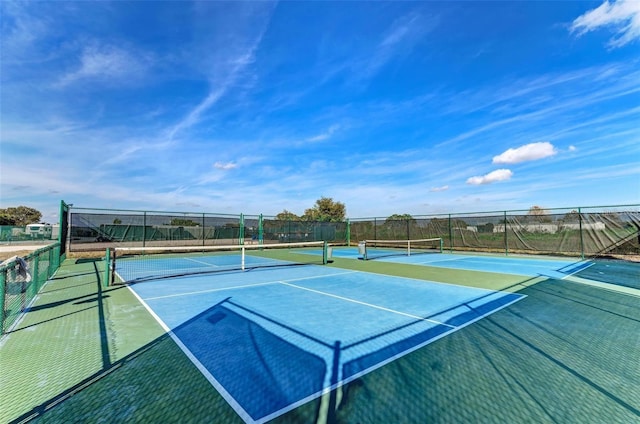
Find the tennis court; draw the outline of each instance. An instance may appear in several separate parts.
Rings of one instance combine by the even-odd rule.
[[[108,260],[67,260],[47,284],[28,312],[0,344],[1,360],[8,366],[0,378],[0,396],[8,400],[0,418],[8,422],[124,421],[285,423],[300,422],[629,422],[640,421],[640,392],[630,389],[640,384],[640,308],[640,292],[632,287],[638,275],[638,263],[437,253],[358,259],[358,248],[329,247],[318,243],[284,248],[247,248],[121,249]],[[106,268],[127,284],[105,285]],[[27,353],[38,356],[39,361],[22,361]]]
[[[135,284],[130,287],[209,380],[247,422],[261,422],[271,419],[408,353],[453,332],[522,298],[516,294],[316,266],[302,266],[289,268],[258,269],[250,272],[206,275]]]

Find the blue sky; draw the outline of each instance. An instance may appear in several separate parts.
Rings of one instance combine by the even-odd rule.
[[[60,199],[81,207],[112,208],[275,215],[285,209],[300,215],[323,195],[346,204],[348,217],[387,216],[394,213],[418,215],[458,212],[640,203],[640,1],[519,2],[127,2],[0,2],[1,38],[0,207],[26,205],[43,211],[45,221],[56,221]]]

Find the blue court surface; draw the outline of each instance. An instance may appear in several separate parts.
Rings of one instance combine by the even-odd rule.
[[[548,258],[528,258],[513,256],[496,256],[472,255],[445,253],[427,253],[409,256],[403,255],[395,255],[383,256],[373,260],[378,261],[429,266],[443,268],[520,275],[533,277],[538,276],[561,279],[590,267],[594,263],[587,261],[578,261],[574,259]],[[332,251],[334,257],[357,259],[359,255],[356,248],[346,248],[340,249],[336,248]]]
[[[202,373],[246,422],[264,422],[274,418],[421,347],[522,299],[523,295],[320,266],[309,265],[296,267],[254,269],[250,271],[221,273],[145,282],[129,286]]]

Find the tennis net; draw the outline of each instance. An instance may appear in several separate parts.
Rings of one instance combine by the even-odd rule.
[[[183,276],[195,274],[203,274],[228,271],[245,271],[258,268],[313,264],[322,265],[328,262],[329,249],[326,241],[257,245],[160,247],[116,247],[107,254],[107,266],[110,284],[127,283]]]
[[[427,253],[443,253],[443,242],[442,238],[430,238],[431,239],[395,240],[366,240],[359,243],[358,247],[359,251],[359,255],[362,259],[367,260],[391,256],[408,256]]]

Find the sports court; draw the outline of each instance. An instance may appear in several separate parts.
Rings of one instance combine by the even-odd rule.
[[[257,269],[243,273],[229,273],[190,277],[178,282],[169,280],[131,285],[134,292],[202,372],[247,422],[260,422],[275,417],[307,401],[320,396],[387,363],[478,320],[520,299],[521,295],[446,284],[310,265],[286,268]],[[220,361],[221,356],[230,361]]]
[[[639,263],[609,259],[455,252],[414,240],[385,246],[343,246],[320,242],[235,246],[114,247],[98,258],[67,258],[43,286],[26,312],[0,341],[2,416],[2,422],[128,421],[133,422],[311,423],[370,422],[640,422],[640,367],[640,314]]]

